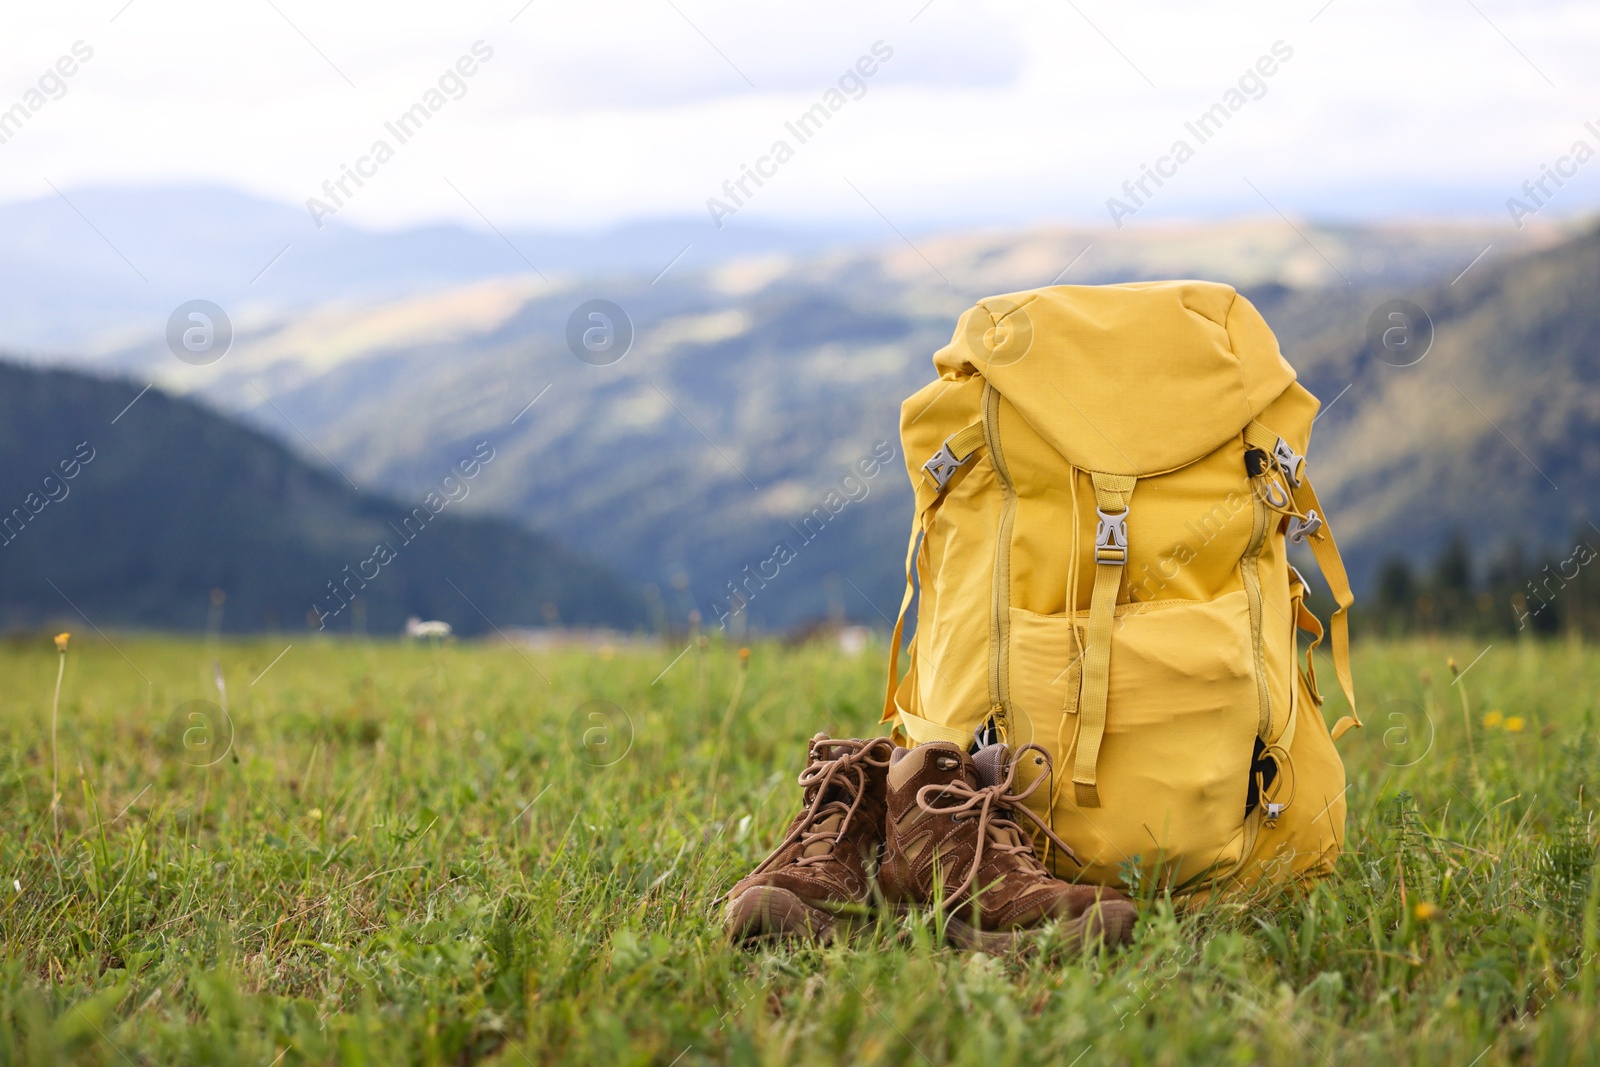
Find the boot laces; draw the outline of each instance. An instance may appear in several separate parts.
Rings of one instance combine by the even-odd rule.
[[[832,848],[844,837],[865,796],[869,767],[888,768],[890,747],[883,738],[867,740],[817,738],[813,740],[809,762],[797,780],[811,799],[801,817],[774,851],[751,873],[759,874],[774,866],[777,858],[794,844],[799,843],[801,853],[816,843],[828,843],[828,850],[814,855],[800,855],[792,861],[800,867],[823,863],[832,858]],[[828,825],[837,817],[836,825]]]
[[[919,807],[927,813],[950,815],[955,821],[978,820],[973,860],[963,882],[945,898],[947,908],[960,902],[977,881],[987,852],[997,853],[1002,856],[1027,857],[1019,861],[1026,867],[1043,872],[1033,849],[1031,837],[1013,817],[1017,813],[1024,815],[1058,848],[1076,863],[1078,859],[1071,847],[1057,835],[1043,819],[1026,806],[1025,802],[1047,778],[1051,763],[1049,753],[1037,744],[1030,743],[1017,748],[1007,765],[1003,778],[989,786],[974,787],[962,777],[946,784],[933,783],[920,788],[915,798]],[[1023,791],[1013,793],[1012,788],[1021,759],[1030,750],[1038,752],[1044,763],[1045,772]]]

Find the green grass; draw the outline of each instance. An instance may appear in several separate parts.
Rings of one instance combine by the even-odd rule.
[[[1360,647],[1357,666],[1370,726],[1341,743],[1350,771],[1350,847],[1334,877],[1304,896],[1178,916],[1161,900],[1148,901],[1136,944],[1116,956],[1080,958],[1048,943],[1027,959],[988,959],[939,946],[927,921],[869,930],[848,945],[733,951],[722,944],[713,899],[766,851],[795,806],[804,741],[815,729],[856,736],[876,729],[880,660],[757,645],[737,701],[738,658],[731,648],[693,649],[653,683],[679,649],[525,654],[501,645],[329,644],[305,637],[252,685],[287,641],[234,644],[117,637],[117,648],[77,637],[68,654],[60,714],[60,831],[51,818],[50,708],[58,657],[46,639],[10,643],[0,658],[0,1063],[782,1063],[1076,1063],[1472,1064],[1600,1062],[1595,797],[1600,768],[1600,652],[1499,642],[1453,686],[1447,656],[1467,664],[1481,649],[1470,641]],[[226,675],[234,737],[172,718],[187,700],[217,700],[212,658]],[[1481,724],[1489,711],[1522,718],[1519,732]],[[612,702],[625,717],[590,719],[593,700]]]

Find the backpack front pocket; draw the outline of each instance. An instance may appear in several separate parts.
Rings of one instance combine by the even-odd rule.
[[[1073,846],[1083,866],[1061,859],[1055,864],[1058,875],[1111,885],[1126,885],[1131,868],[1176,890],[1192,888],[1237,866],[1245,846],[1244,813],[1250,763],[1258,721],[1257,680],[1248,601],[1242,588],[1208,601],[1151,601],[1118,606],[1112,634],[1105,732],[1098,760],[1100,807],[1080,808],[1075,802],[1070,773],[1076,747],[1075,699],[1087,612],[1076,615],[1078,643],[1074,643],[1070,619],[1012,609],[1012,703],[1016,720],[1015,743],[1038,741],[1055,756],[1051,790],[1035,793],[1054,830]]]

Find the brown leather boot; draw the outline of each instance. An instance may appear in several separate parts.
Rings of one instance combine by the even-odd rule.
[[[1066,855],[1077,859],[1065,842],[1022,802],[1048,778],[1049,755],[1037,745],[1024,745],[1013,754],[1006,745],[990,745],[973,757],[952,743],[934,741],[909,751],[897,750],[888,773],[887,841],[878,880],[886,899],[902,908],[939,902],[945,913],[947,936],[961,946],[996,953],[1016,947],[1053,922],[1070,946],[1102,941],[1109,947],[1129,941],[1138,912],[1132,902],[1113,889],[1069,883],[1055,878],[1041,865],[1029,836],[1014,817],[1024,814]],[[1022,792],[1011,792],[1022,759],[1036,760],[1043,771]]]
[[[867,918],[874,876],[884,841],[887,769],[894,747],[888,739],[831,739],[819,732],[810,742],[807,766],[799,778],[805,805],[774,852],[727,893],[726,930],[731,941],[795,935],[829,939],[843,921]]]

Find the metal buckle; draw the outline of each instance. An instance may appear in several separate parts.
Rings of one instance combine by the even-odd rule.
[[[1274,457],[1288,482],[1291,489],[1299,487],[1303,478],[1304,458],[1293,451],[1292,447],[1283,439],[1279,438],[1276,443],[1274,450]]]
[[[1125,523],[1128,513],[1127,509],[1112,515],[1097,508],[1098,522],[1096,534],[1095,557],[1097,562],[1104,563],[1125,564],[1127,556],[1127,536]]]
[[[1304,520],[1295,517],[1291,517],[1288,534],[1289,541],[1300,545],[1309,537],[1315,536],[1325,523],[1316,510],[1310,510]]]
[[[966,461],[957,459],[947,441],[923,466],[923,470],[938,491],[943,491],[954,474]]]
[[[1290,564],[1288,568],[1293,581],[1298,582],[1309,594],[1310,590],[1309,583],[1293,564]]]

